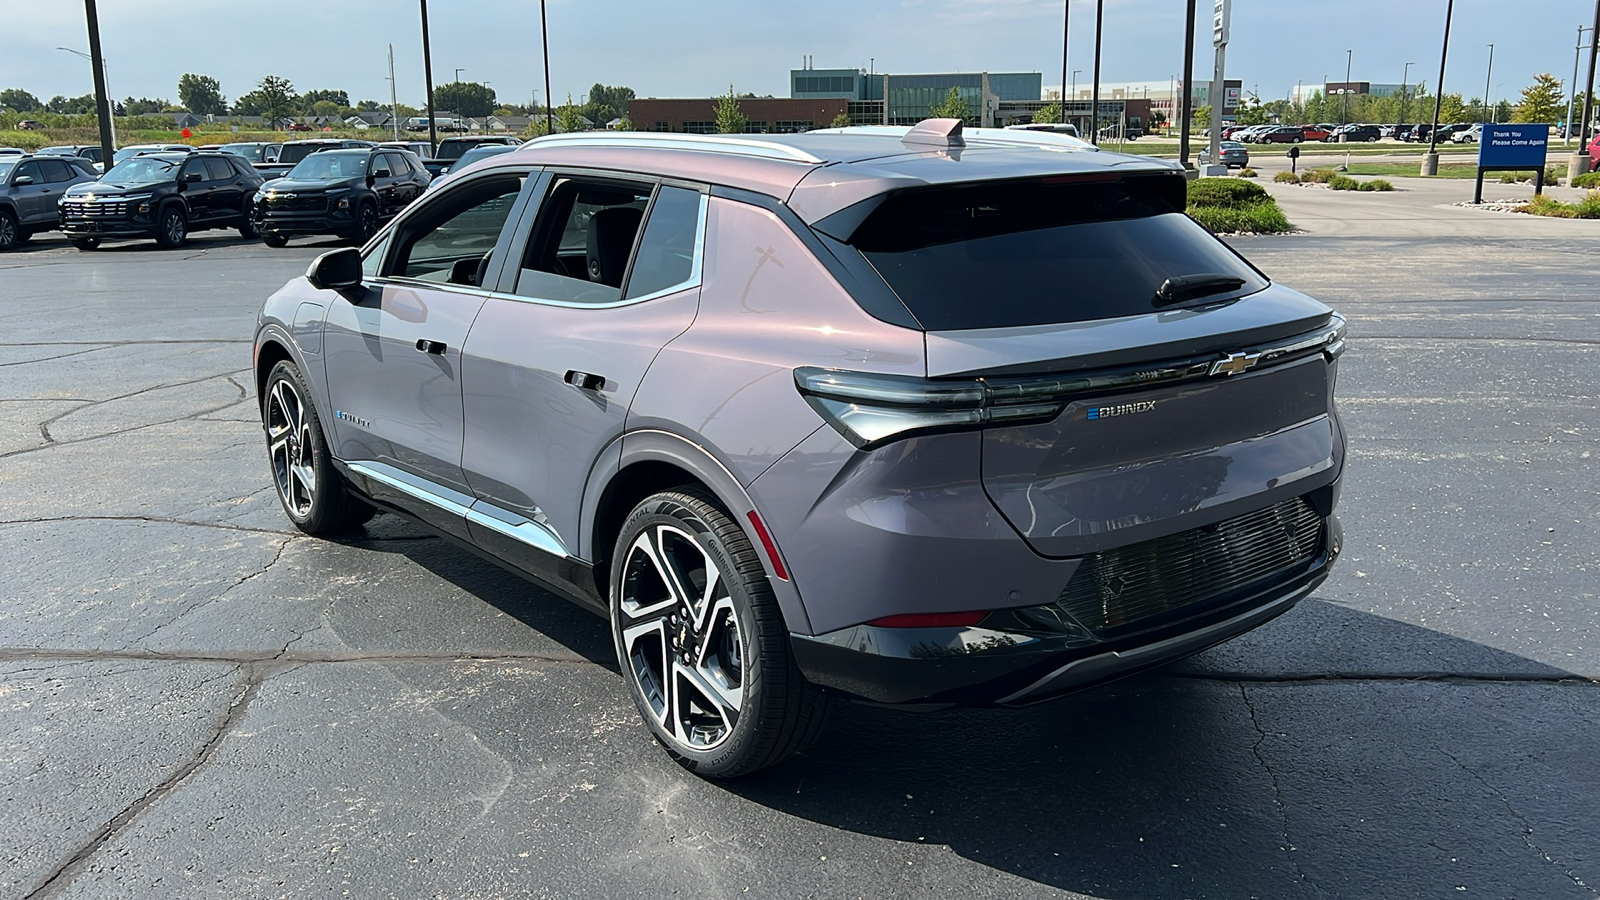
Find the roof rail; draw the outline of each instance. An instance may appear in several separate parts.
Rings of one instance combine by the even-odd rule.
[[[1100,151],[1099,147],[1081,138],[1055,132],[1004,129],[1000,128],[973,128],[966,130],[966,137],[970,142],[995,143],[1035,146],[1058,150],[1081,150]]]
[[[553,144],[569,146],[629,149],[648,148],[728,153],[776,160],[820,165],[825,161],[799,148],[778,142],[753,139],[732,135],[649,132],[575,132],[538,137],[526,142],[523,146]]]

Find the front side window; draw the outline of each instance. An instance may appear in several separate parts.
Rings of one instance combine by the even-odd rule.
[[[386,272],[392,276],[446,284],[476,286],[484,265],[489,259],[525,180],[519,175],[489,178],[462,185],[428,204],[422,214],[414,217],[389,241],[396,244],[396,250]]]
[[[550,189],[537,217],[517,282],[516,293],[527,297],[585,303],[606,303],[621,300],[623,279],[653,189],[649,185],[573,178],[558,178]]]
[[[43,184],[44,180],[40,166],[37,161],[28,161],[21,164],[18,168],[16,174],[16,179],[27,178],[31,178],[35,185]]]
[[[205,181],[208,177],[203,160],[191,159],[183,165],[180,175],[180,181],[188,181],[194,175],[198,175],[201,181]]]

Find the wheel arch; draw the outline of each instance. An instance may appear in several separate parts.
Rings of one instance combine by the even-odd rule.
[[[707,449],[688,439],[664,430],[642,429],[623,436],[619,453],[603,453],[604,463],[591,474],[583,502],[582,521],[588,524],[580,537],[579,556],[592,561],[596,587],[602,597],[609,599],[610,558],[623,522],[638,503],[655,492],[681,487],[696,487],[709,493],[740,527],[757,550],[789,631],[810,634],[811,627],[790,572],[788,579],[776,577],[770,553],[752,529],[750,515],[756,512],[755,504],[731,471]]]

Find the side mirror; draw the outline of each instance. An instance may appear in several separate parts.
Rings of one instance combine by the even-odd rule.
[[[13,185],[18,187],[31,185],[35,183],[33,178],[30,176],[19,176],[12,181]]]
[[[186,174],[185,175],[183,180],[188,183],[200,182],[204,179],[201,173],[192,171]]]
[[[362,258],[357,248],[342,248],[327,252],[317,257],[307,270],[306,277],[313,287],[322,290],[345,291],[360,287],[362,283]]]

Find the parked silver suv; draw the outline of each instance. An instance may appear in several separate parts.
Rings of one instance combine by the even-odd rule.
[[[1066,136],[962,128],[957,120],[930,120],[910,129],[873,126],[760,138],[651,134],[557,135],[473,165],[409,208],[362,249],[331,250],[266,302],[255,339],[255,369],[273,476],[288,517],[313,535],[356,529],[379,509],[403,514],[609,617],[623,675],[650,731],[685,767],[726,778],[770,765],[809,743],[836,697],[921,707],[1032,703],[1193,653],[1275,618],[1321,583],[1341,546],[1335,508],[1345,448],[1332,396],[1344,322],[1319,302],[1270,281],[1184,214],[1186,180],[1169,162],[1106,153]]]

